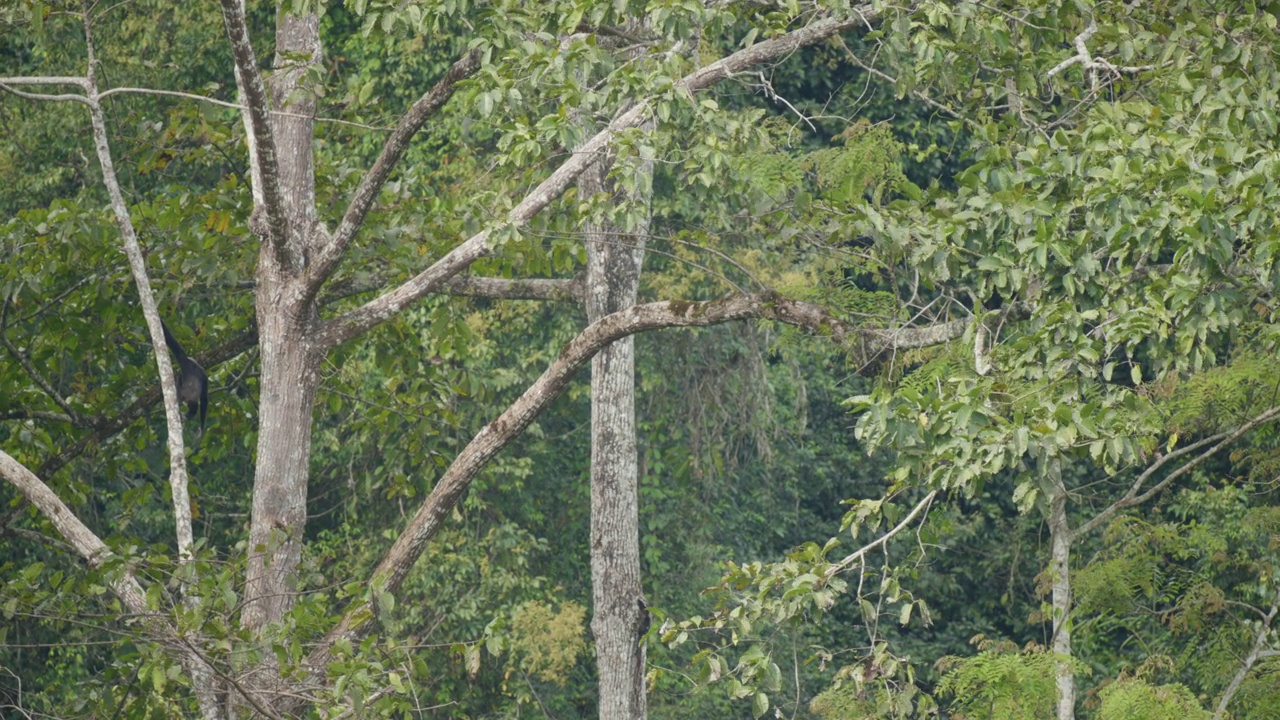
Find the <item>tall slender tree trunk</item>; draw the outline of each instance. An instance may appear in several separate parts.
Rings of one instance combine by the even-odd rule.
[[[591,550],[594,613],[591,625],[595,639],[599,680],[599,717],[603,720],[636,720],[647,717],[645,682],[646,648],[640,640],[649,619],[642,593],[639,554],[637,444],[634,405],[634,340],[627,336],[601,351],[592,361]],[[636,303],[647,226],[627,235],[608,222],[587,230],[587,312],[590,323]],[[612,190],[606,176],[610,165],[604,158],[585,173],[579,181],[584,196]]]
[[[1053,488],[1049,503],[1049,525],[1051,536],[1051,550],[1050,571],[1052,578],[1052,610],[1053,632],[1052,650],[1057,658],[1055,666],[1057,691],[1057,720],[1074,720],[1076,689],[1071,661],[1071,628],[1069,620],[1071,605],[1071,594],[1069,556],[1074,534],[1068,525],[1066,509],[1067,493],[1061,479],[1060,465],[1055,461],[1051,476]]]

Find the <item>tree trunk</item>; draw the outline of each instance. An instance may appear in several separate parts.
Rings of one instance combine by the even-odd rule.
[[[1055,461],[1052,472],[1053,491],[1050,496],[1049,525],[1051,536],[1052,615],[1053,629],[1052,649],[1057,659],[1055,666],[1058,695],[1057,704],[1057,720],[1074,720],[1076,689],[1071,661],[1071,631],[1069,617],[1071,606],[1071,595],[1069,557],[1073,534],[1068,525],[1066,512],[1067,492],[1061,480],[1060,465]]]
[[[314,201],[313,141],[315,97],[299,84],[309,66],[322,59],[316,14],[291,15],[283,4],[277,18],[276,70],[269,85],[273,109],[272,124],[279,166],[279,182],[287,227],[283,253],[273,252],[270,242],[264,242],[258,265],[256,304],[262,368],[259,429],[243,626],[256,631],[281,618],[294,604],[293,580],[299,560],[305,525],[312,415],[319,377],[308,337],[316,311],[312,293],[305,292],[303,272],[321,242]]]
[[[600,720],[637,720],[646,717],[645,675],[646,648],[640,641],[649,619],[642,595],[639,555],[637,451],[634,405],[634,339],[626,336],[602,350],[592,360],[591,555],[594,612],[592,622],[598,665],[599,709]],[[645,227],[628,236],[608,222],[587,228],[587,312],[590,323],[635,304],[644,251]],[[579,182],[584,196],[610,191],[607,159],[603,159],[585,172]]]

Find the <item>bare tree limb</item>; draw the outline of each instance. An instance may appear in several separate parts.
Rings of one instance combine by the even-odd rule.
[[[74,552],[80,556],[90,567],[98,569],[117,556],[86,526],[75,515],[49,487],[14,458],[0,449],[0,476],[16,487],[53,526]],[[144,618],[146,627],[160,641],[176,653],[192,676],[193,683],[199,683],[207,674],[205,666],[191,640],[178,633],[174,627],[149,610],[145,592],[130,568],[124,567],[117,571],[107,573],[106,583],[128,612]],[[220,720],[222,716],[213,688],[207,684],[193,688],[205,720]]]
[[[12,81],[19,78],[4,78],[0,80],[0,89],[21,98],[37,101],[66,102],[78,102],[83,104],[87,104],[87,98],[82,95],[76,94],[53,94],[28,92],[14,89]]]
[[[1213,716],[1214,720],[1222,720],[1231,701],[1250,671],[1258,660],[1278,654],[1276,650],[1264,650],[1268,638],[1272,630],[1271,626],[1272,622],[1280,610],[1280,589],[1278,589],[1275,599],[1268,612],[1262,620],[1251,651],[1231,681],[1220,699]]]
[[[59,534],[89,566],[96,569],[115,556],[110,549],[86,526],[82,523],[57,495],[34,474],[10,455],[0,449],[0,474],[30,501],[53,526]],[[145,593],[131,572],[126,569],[108,579],[108,584],[128,612],[140,615],[148,613]]]
[[[397,125],[374,164],[361,180],[339,225],[335,230],[329,243],[316,257],[311,267],[310,276],[314,291],[331,274],[359,229],[391,172],[408,147],[411,140],[426,122],[432,116],[451,98],[458,82],[472,75],[479,69],[481,56],[479,50],[472,50],[453,64],[441,79],[413,105]]]
[[[1187,473],[1256,427],[1280,416],[1280,407],[1273,407],[1263,412],[1233,430],[1225,431],[1187,446],[1164,456],[1141,473],[1135,480],[1125,495],[1080,526],[1072,534],[1073,538],[1081,536],[1097,528],[1120,510],[1143,503],[1162,491],[1178,478]],[[1158,470],[1173,459],[1182,457],[1210,444],[1212,447],[1172,472],[1157,484],[1142,492],[1145,482]]]
[[[536,300],[552,302],[583,302],[584,290],[581,278],[569,279],[512,279],[496,278],[468,275],[460,275],[452,278],[443,285],[442,290],[452,295],[511,300]]]
[[[0,78],[0,84],[15,86],[71,85],[86,90],[85,78],[76,76],[17,76]],[[85,96],[76,96],[83,100]]]
[[[170,458],[170,478],[179,556],[184,559],[190,556],[193,543],[191,513],[185,459],[185,448],[175,380],[167,348],[163,340],[163,331],[140,244],[115,172],[104,115],[96,94],[96,58],[88,14],[85,12],[85,35],[88,60],[85,85],[88,96],[94,143],[111,206],[120,230],[125,251],[139,292],[140,302],[149,329],[157,363],[165,404],[168,429],[168,446]]]
[[[918,515],[928,507],[937,496],[938,490],[930,492],[918,502],[910,512],[892,529],[866,545],[827,568],[825,572],[826,576],[830,577],[847,569],[851,565],[861,559],[868,553],[887,542],[911,524]]]
[[[570,158],[521,200],[500,225],[481,231],[456,247],[418,275],[370,302],[341,316],[319,324],[315,339],[320,348],[333,347],[366,331],[389,318],[425,295],[436,291],[444,281],[457,274],[490,251],[488,241],[493,232],[527,222],[563,193],[619,133],[639,126],[651,116],[649,99],[644,99],[620,114],[603,130],[574,150]],[[676,89],[691,95],[705,89],[743,69],[776,59],[877,18],[879,13],[867,4],[853,9],[847,17],[822,19],[802,28],[733,53],[692,73],[676,83]],[[224,6],[235,0],[223,0]]]

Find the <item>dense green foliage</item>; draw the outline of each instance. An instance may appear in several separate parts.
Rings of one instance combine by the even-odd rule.
[[[637,343],[642,567],[650,611],[650,714],[659,716],[1055,718],[1056,676],[1069,670],[1080,685],[1082,718],[1211,718],[1227,692],[1231,718],[1280,719],[1280,504],[1277,500],[1277,288],[1280,284],[1280,5],[1265,3],[918,2],[885,9],[879,23],[688,100],[671,82],[727,52],[785,32],[817,7],[847,14],[840,3],[386,2],[329,3],[320,25],[327,56],[319,87],[318,206],[333,223],[397,117],[469,46],[484,51],[482,69],[416,138],[322,302],[335,313],[412,274],[505,211],[594,127],[640,96],[652,98],[657,127],[619,138],[619,185],[653,187],[651,206],[566,195],[471,269],[492,277],[571,277],[582,272],[584,219],[653,217],[641,299],[700,300],[763,287],[815,303],[846,323],[919,330],[966,322],[958,338],[882,353],[761,322],[643,336]],[[215,661],[239,669],[271,655],[287,673],[329,628],[461,447],[526,388],[586,321],[576,305],[434,295],[326,359],[315,417],[301,603],[264,639],[238,627],[259,395],[253,313],[254,260],[243,126],[233,109],[166,95],[119,93],[106,102],[116,158],[164,313],[193,354],[210,360],[215,413],[190,455],[199,557],[178,573],[153,360],[80,107],[0,94],[0,447],[38,474],[119,556],[119,564],[90,571],[63,548],[52,525],[7,485],[0,492],[0,705],[63,717],[172,717],[193,712],[181,667],[106,590],[126,563],[148,581],[150,609],[216,639]],[[590,621],[588,381],[583,377],[483,472],[396,597],[380,598],[380,633],[339,651],[320,716],[345,710],[412,717],[586,717],[596,714]],[[235,101],[229,54],[215,7],[140,1],[95,16],[100,63],[111,87],[158,88]],[[83,74],[83,26],[61,3],[27,2],[0,11],[0,76]],[[1055,656],[1050,541],[1054,497],[1070,522],[1071,658]],[[626,62],[591,29],[643,16],[653,52]],[[249,4],[259,58],[271,57],[272,8]],[[197,611],[176,600],[197,579],[204,603]]]

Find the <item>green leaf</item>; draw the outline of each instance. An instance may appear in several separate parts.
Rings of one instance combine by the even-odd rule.
[[[756,692],[753,698],[752,705],[753,718],[758,718],[765,714],[769,707],[769,701],[767,695],[762,692]]]

